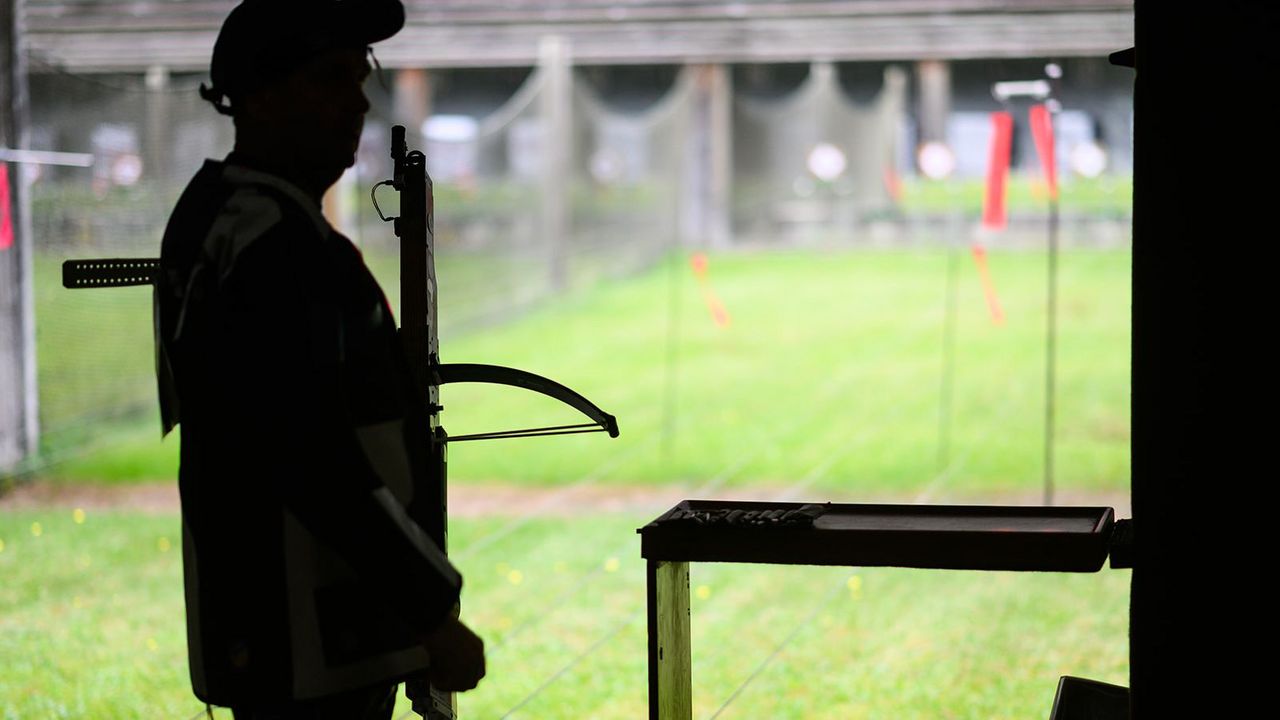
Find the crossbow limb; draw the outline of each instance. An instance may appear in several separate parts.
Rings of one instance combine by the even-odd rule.
[[[574,408],[590,419],[591,423],[573,424],[488,432],[448,437],[449,442],[600,432],[607,432],[610,437],[617,437],[619,433],[616,417],[602,410],[576,391],[547,378],[527,371],[497,365],[462,363],[435,365],[433,369],[435,382],[440,385],[455,383],[485,383],[519,387],[548,396]]]

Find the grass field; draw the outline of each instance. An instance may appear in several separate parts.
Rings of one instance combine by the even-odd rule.
[[[936,573],[903,570],[699,565],[692,574],[695,718],[709,718],[780,645],[784,647],[720,716],[728,718],[1027,718],[1047,715],[1058,675],[1073,674],[1125,684],[1127,671],[1127,571],[1087,575]],[[6,579],[0,590],[0,718],[190,718],[199,708],[187,687],[177,518],[124,512],[88,513],[79,524],[70,512],[0,512],[0,571]],[[466,575],[465,616],[487,640],[490,677],[460,703],[464,718],[498,718],[520,705],[520,718],[639,718],[646,708],[643,568],[633,530],[650,517],[611,515],[576,519],[536,519],[475,554],[462,552],[457,561]],[[454,546],[463,549],[506,527],[506,519],[454,522]]]
[[[512,441],[495,453],[491,444],[458,445],[451,456],[454,478],[556,486],[590,477],[592,482],[623,484],[697,481],[736,467],[727,484],[793,483],[815,464],[828,463],[810,479],[815,488],[919,493],[932,482],[938,492],[1020,491],[1041,477],[1044,352],[1044,256],[1037,253],[991,253],[992,273],[1008,320],[999,327],[991,321],[967,251],[957,257],[959,282],[949,452],[940,461],[939,432],[946,256],[938,251],[763,253],[712,257],[709,282],[732,316],[728,328],[713,324],[687,267],[661,268],[642,277],[570,295],[491,330],[445,337],[443,351],[446,362],[487,362],[524,368],[562,381],[619,417],[623,437],[609,442],[598,436]],[[1062,488],[1123,489],[1128,478],[1128,253],[1115,251],[1075,251],[1062,257],[1058,373],[1057,477]],[[148,296],[144,290],[104,291],[91,301],[67,290],[40,320],[41,375],[47,408],[71,406],[76,386],[126,394],[132,404],[152,402]],[[173,477],[177,440],[160,443],[153,409],[136,422],[92,425],[111,447],[50,468],[50,476],[70,481],[122,482]],[[445,387],[445,423],[452,434],[572,420],[575,413],[535,394],[488,386]],[[64,311],[73,294],[77,312]]]
[[[685,263],[547,303],[506,326],[446,338],[445,361],[498,363],[529,369],[568,383],[619,417],[623,437],[585,436],[461,444],[450,451],[453,486],[494,484],[557,488],[666,486],[670,501],[766,489],[780,497],[967,501],[995,497],[1035,501],[1041,476],[1044,255],[1027,252],[992,253],[990,262],[1008,322],[992,324],[968,253],[960,254],[951,445],[942,456],[938,430],[946,254],[924,250],[764,252],[711,256],[709,282],[733,318],[728,328],[714,324]],[[1083,576],[702,565],[693,572],[695,717],[734,718],[1021,718],[1046,716],[1059,674],[1126,683],[1128,572]],[[187,688],[176,514],[0,508],[0,717],[189,718],[199,709]],[[564,517],[456,519],[450,532],[456,560],[467,577],[463,612],[489,642],[490,679],[461,702],[465,717],[637,718],[646,707],[643,570],[635,530],[664,506]],[[1071,251],[1062,258],[1057,482],[1062,493],[1124,492],[1128,482],[1129,254],[1121,251]],[[177,438],[160,443],[153,416],[93,427],[99,451],[53,465],[39,482],[73,485],[173,479]],[[123,369],[102,376],[91,354],[47,345],[55,336],[136,356],[112,361],[147,380],[148,348],[121,348],[91,329],[137,323],[146,339],[148,297],[138,299],[40,318],[43,379],[50,368],[122,387]],[[445,425],[455,434],[573,418],[549,400],[511,389],[447,387]]]

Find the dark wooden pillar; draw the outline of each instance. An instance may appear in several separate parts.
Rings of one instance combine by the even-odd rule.
[[[1275,403],[1276,265],[1260,258],[1274,254],[1277,151],[1265,100],[1275,87],[1280,55],[1276,34],[1280,16],[1272,4],[1259,2],[1177,3],[1137,0],[1136,43],[1132,383],[1132,473],[1134,549],[1131,608],[1131,684],[1134,718],[1246,717],[1274,704],[1272,662],[1232,661],[1237,652],[1266,657],[1274,638],[1276,604],[1267,582],[1274,573],[1275,503],[1270,499],[1275,473]]]

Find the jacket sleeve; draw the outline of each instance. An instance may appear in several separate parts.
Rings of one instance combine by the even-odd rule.
[[[309,227],[291,228],[286,221],[274,226],[238,253],[231,268],[223,268],[219,289],[228,381],[242,426],[243,447],[235,449],[261,458],[268,489],[310,532],[341,556],[367,585],[371,593],[384,600],[419,637],[446,619],[458,601],[462,578],[443,553],[406,512],[377,473],[359,440],[346,383],[346,328],[341,285],[346,279],[331,256],[321,251],[321,238]]]

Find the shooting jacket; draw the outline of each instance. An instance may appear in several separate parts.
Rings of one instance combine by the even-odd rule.
[[[208,160],[182,194],[164,234],[156,296],[157,369],[165,432],[181,421],[180,484],[189,659],[195,695],[209,703],[231,705],[310,698],[415,676],[430,660],[419,642],[457,603],[462,577],[410,516],[416,487],[427,476],[409,442],[425,442],[427,417],[409,375],[388,304],[355,246],[326,222],[315,202],[282,178],[235,164]]]

